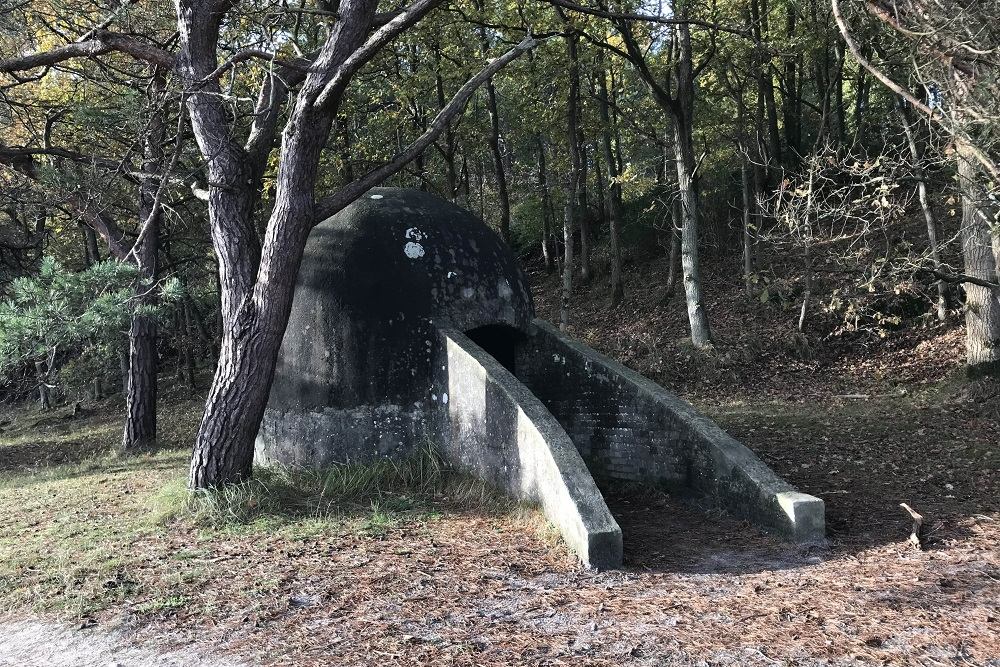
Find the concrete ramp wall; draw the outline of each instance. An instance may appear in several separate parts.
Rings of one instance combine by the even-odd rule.
[[[443,456],[452,464],[504,490],[515,498],[538,504],[586,566],[615,569],[622,563],[622,538],[620,528],[608,509],[598,488],[574,444],[555,418],[531,392],[494,358],[457,330],[441,330],[447,361],[446,428],[450,437],[443,438]]]
[[[596,478],[606,484],[621,481],[646,483],[691,497],[795,541],[808,542],[824,539],[824,501],[797,491],[773,473],[756,455],[687,403],[650,380],[560,333],[554,326],[536,319],[526,338],[517,344],[515,364],[516,377],[539,398],[566,431]]]

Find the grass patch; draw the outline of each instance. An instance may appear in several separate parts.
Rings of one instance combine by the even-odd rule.
[[[266,523],[271,527],[288,522],[304,523],[307,529],[310,521],[338,525],[345,520],[360,519],[363,531],[376,534],[400,523],[402,516],[431,518],[439,508],[470,509],[488,513],[508,512],[514,505],[507,497],[483,483],[451,470],[432,448],[428,447],[404,460],[382,460],[371,463],[335,465],[321,470],[279,467],[256,469],[254,478],[241,483],[190,493],[180,479],[165,486],[152,498],[150,515],[155,523],[165,525],[175,521],[189,521],[200,528],[231,529]]]
[[[0,613],[27,609],[77,618],[108,614],[159,615],[210,613],[202,590],[256,579],[257,573],[243,570],[252,564],[305,544],[347,545],[398,538],[401,530],[425,536],[423,525],[457,513],[497,516],[516,508],[512,502],[486,485],[452,471],[429,449],[403,461],[382,461],[367,465],[342,465],[319,471],[296,469],[262,469],[252,480],[213,491],[191,493],[186,489],[188,448],[198,420],[183,417],[186,428],[173,431],[162,441],[174,447],[130,457],[116,455],[118,414],[92,414],[77,424],[64,419],[33,437],[29,426],[0,432],[0,454],[18,452],[17,464],[0,467],[0,536]],[[245,594],[248,605],[257,593],[233,588],[234,604]],[[34,452],[60,452],[37,462]]]

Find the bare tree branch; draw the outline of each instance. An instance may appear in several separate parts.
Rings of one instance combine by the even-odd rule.
[[[156,46],[128,36],[103,30],[94,30],[92,39],[65,45],[49,50],[24,55],[0,61],[0,72],[11,73],[56,65],[69,59],[94,57],[112,52],[121,52],[170,70],[174,67],[175,58],[172,54]]]
[[[549,4],[576,12],[609,19],[648,22],[666,25],[679,25],[683,24],[701,27],[712,30],[736,35],[749,39],[753,39],[750,32],[737,28],[727,26],[714,22],[688,18],[666,18],[653,15],[630,13],[622,13],[584,6],[565,0],[542,0]]]
[[[314,101],[313,106],[319,108],[334,108],[346,88],[351,77],[377,54],[381,48],[419,20],[438,4],[442,0],[417,0],[377,30],[353,53],[340,65]]]

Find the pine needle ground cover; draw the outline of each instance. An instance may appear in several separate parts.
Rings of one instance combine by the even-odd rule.
[[[118,440],[116,408],[71,418],[17,415],[1,432],[0,604],[8,617],[38,615],[133,632],[137,639],[229,652],[254,664],[637,664],[817,664],[987,663],[1000,655],[1000,514],[996,510],[997,479],[986,466],[995,464],[995,420],[981,412],[912,401],[846,401],[808,410],[790,403],[728,404],[711,408],[723,425],[757,449],[779,473],[825,497],[832,531],[828,548],[791,549],[723,516],[709,516],[659,494],[623,489],[610,495],[625,534],[626,567],[622,572],[583,572],[532,512],[511,507],[482,487],[446,478],[429,457],[387,470],[355,469],[324,476],[267,475],[222,497],[189,499],[184,490],[188,443],[198,416],[198,402],[169,399],[163,407],[167,441],[158,453],[123,459],[107,453]],[[907,544],[909,521],[897,505],[906,500],[929,518],[924,551]]]

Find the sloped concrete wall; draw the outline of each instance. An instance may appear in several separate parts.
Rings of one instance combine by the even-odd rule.
[[[443,455],[452,464],[502,489],[515,498],[538,504],[586,566],[598,568],[616,568],[622,563],[622,542],[621,531],[575,446],[558,422],[532,393],[495,359],[458,331],[442,330],[447,359],[447,419],[448,437],[443,438]]]
[[[534,320],[526,339],[518,346],[515,363],[515,375],[540,399],[569,435],[596,479],[605,484],[627,480],[659,486],[678,494],[692,496],[794,541],[819,541],[825,537],[824,501],[798,492],[772,472],[758,457],[687,403],[650,380],[566,336],[542,320]]]

